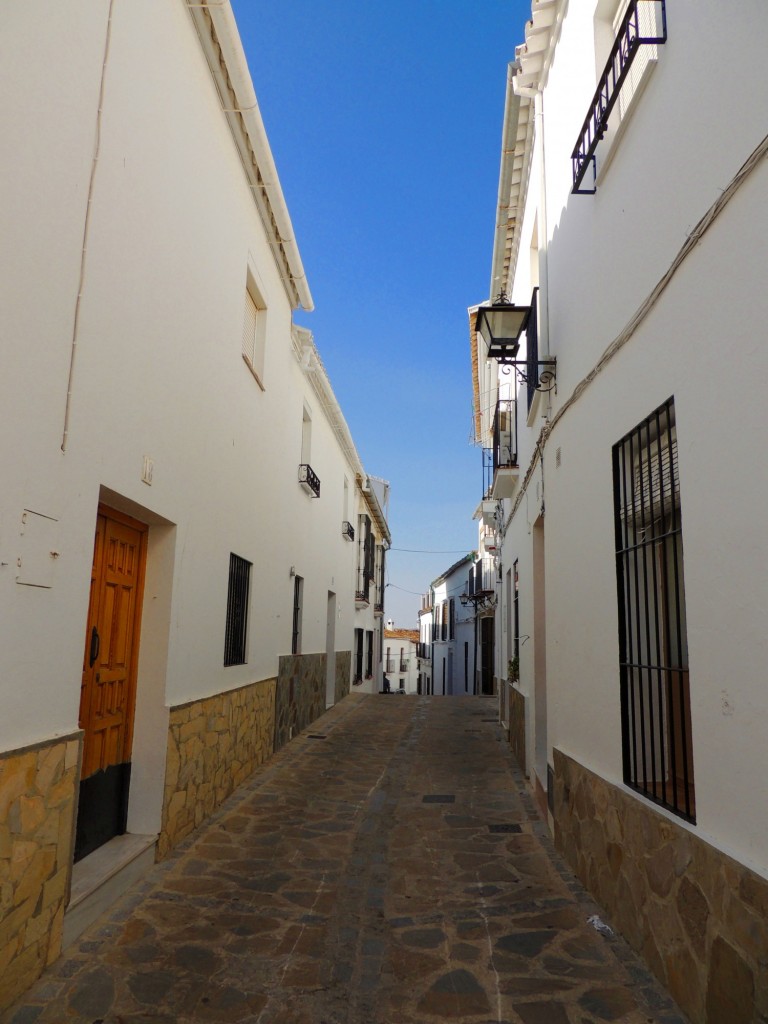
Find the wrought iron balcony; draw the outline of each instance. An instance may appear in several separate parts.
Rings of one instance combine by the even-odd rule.
[[[573,182],[572,193],[577,194],[594,194],[596,190],[596,150],[606,131],[611,113],[617,101],[623,84],[628,77],[633,60],[642,45],[665,43],[667,38],[665,0],[630,0],[626,13],[622,21],[572,154]],[[591,165],[593,175],[592,188],[581,186]],[[660,29],[653,34],[645,34],[647,21],[650,27],[660,24]],[[653,7],[651,18],[641,17],[641,4],[647,13],[648,5]]]
[[[404,673],[408,671],[409,663],[409,659],[401,659],[399,665],[399,672]]]
[[[299,473],[298,478],[299,482],[305,490],[308,493],[313,497],[319,498],[320,494],[320,481],[310,465],[305,463],[299,465]]]
[[[351,523],[347,521],[342,521],[342,536],[350,541],[354,541],[355,537],[355,531]]]
[[[513,398],[498,400],[494,418],[492,460],[492,483],[489,497],[495,500],[506,497],[511,497],[514,492],[519,475],[517,451],[517,400]]]
[[[481,557],[470,570],[467,583],[467,595],[470,602],[476,605],[487,601],[495,595],[496,573],[492,557]]]

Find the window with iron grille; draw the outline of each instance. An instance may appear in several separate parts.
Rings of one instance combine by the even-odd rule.
[[[453,640],[455,636],[455,599],[451,598],[449,601],[449,639]]]
[[[224,667],[246,663],[247,616],[249,593],[249,583],[251,563],[234,554],[230,554],[230,558],[225,638]]]
[[[626,784],[687,820],[695,822],[695,809],[681,507],[677,459],[677,442],[674,399],[670,399],[613,447],[613,468],[619,627],[623,764]]]
[[[366,631],[366,678],[371,678],[373,674],[373,640],[374,634],[372,630]]]
[[[358,683],[362,682],[363,676],[363,640],[364,630],[361,628],[355,628],[355,669],[354,682]]]
[[[295,576],[294,581],[294,594],[292,624],[292,654],[297,654],[301,653],[301,637],[303,594],[303,578],[299,576]]]

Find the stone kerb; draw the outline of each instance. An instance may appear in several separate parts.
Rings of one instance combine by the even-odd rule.
[[[273,753],[276,679],[269,679],[172,708],[170,714],[162,823],[157,850],[159,859],[196,828],[261,764]]]
[[[60,954],[64,914],[70,887],[77,785],[82,733],[69,736],[0,755],[0,980],[0,1012],[10,1005]]]
[[[694,1024],[745,1024],[768,1019],[768,881],[642,802],[612,785],[557,749],[554,753],[555,781],[555,844],[593,896],[604,906],[611,922],[643,957]]]

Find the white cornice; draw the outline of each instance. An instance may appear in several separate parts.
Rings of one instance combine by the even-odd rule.
[[[233,135],[251,190],[292,306],[312,310],[313,302],[258,105],[246,59],[229,0],[183,0],[194,23],[226,117]]]

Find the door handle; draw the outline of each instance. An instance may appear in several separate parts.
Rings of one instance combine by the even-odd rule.
[[[90,644],[89,659],[89,667],[92,667],[98,657],[100,648],[100,638],[96,627],[94,626],[92,629]]]

